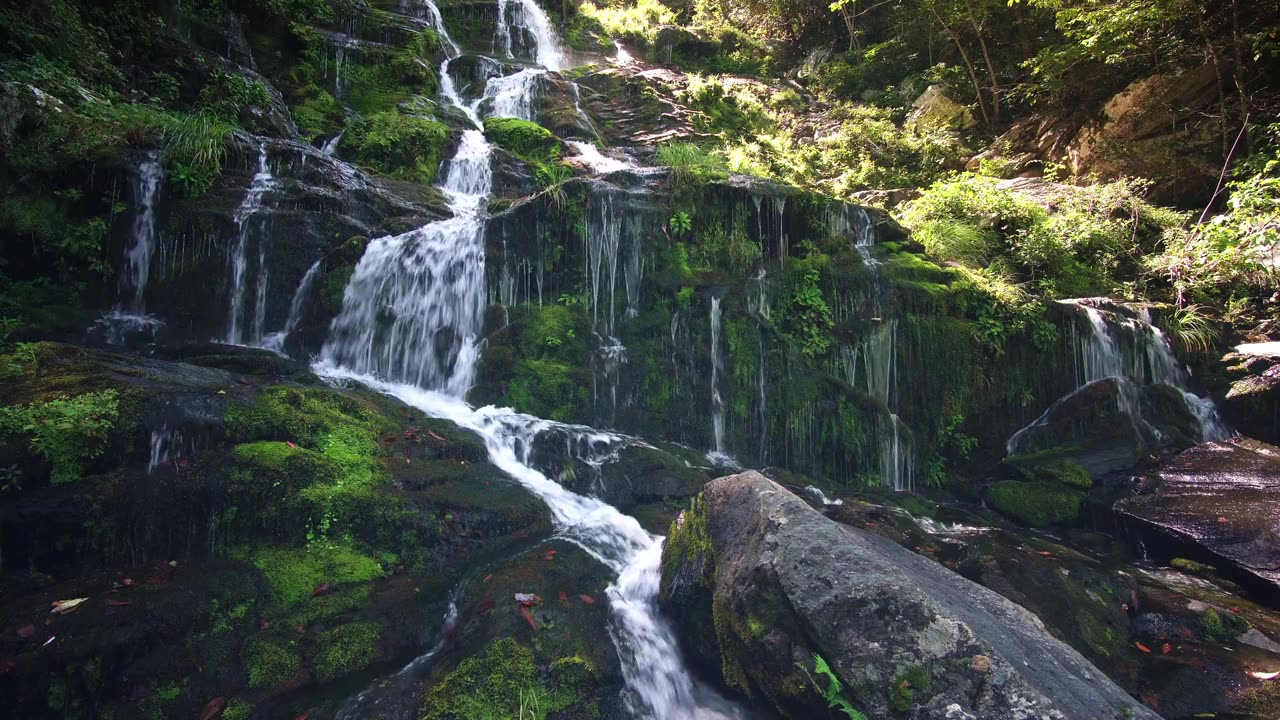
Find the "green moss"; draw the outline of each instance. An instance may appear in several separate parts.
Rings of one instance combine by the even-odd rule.
[[[692,499],[689,509],[681,513],[671,524],[662,554],[662,583],[665,587],[679,574],[682,568],[691,565],[701,565],[702,569],[697,581],[698,587],[711,588],[715,574],[715,554],[709,532],[705,496],[700,493]]]
[[[908,712],[919,703],[915,697],[917,692],[923,693],[927,691],[929,686],[929,676],[926,668],[922,666],[913,666],[902,671],[893,679],[889,694],[890,707],[899,712]]]
[[[558,158],[560,153],[559,140],[547,129],[535,122],[514,118],[501,118],[491,117],[484,120],[485,133],[495,144],[514,155],[528,162],[535,163],[546,163]]]
[[[292,627],[309,625],[315,621],[327,620],[358,609],[367,605],[372,594],[372,588],[367,585],[356,585],[320,595],[306,598],[288,615],[286,624]]]
[[[303,139],[313,141],[321,137],[327,137],[335,135],[342,130],[345,120],[341,104],[327,91],[314,85],[307,85],[295,92],[290,98],[294,117]]]
[[[254,706],[245,700],[237,697],[228,702],[222,713],[222,720],[249,720],[253,713]]]
[[[334,586],[372,581],[384,575],[381,563],[347,546],[315,544],[308,549],[262,548],[252,558],[253,563],[263,573],[283,605],[291,606],[312,595],[316,587],[327,582]]]
[[[1011,458],[1007,461],[1009,465],[1017,469],[1022,477],[1028,480],[1055,483],[1068,487],[1087,491],[1093,487],[1093,479],[1085,468],[1073,459],[1066,457],[1043,456],[1036,454]]]
[[[1205,638],[1212,641],[1225,642],[1232,641],[1251,628],[1249,621],[1237,614],[1220,612],[1214,609],[1208,609],[1201,618],[1202,631]]]
[[[1170,566],[1193,575],[1215,575],[1215,567],[1184,558],[1175,558],[1170,561]]]
[[[331,434],[339,430],[354,429],[366,431],[372,444],[379,432],[388,430],[388,421],[350,397],[336,391],[325,388],[303,388],[283,386],[269,387],[248,403],[233,402],[228,404],[225,415],[228,436],[233,441],[271,440],[292,441],[313,449],[319,449]]]
[[[513,639],[507,638],[492,643],[481,655],[464,660],[428,692],[423,704],[422,720],[500,720],[514,717],[519,710],[521,693],[536,685],[538,680],[532,652]]]
[[[1241,698],[1240,705],[1241,709],[1251,713],[1257,718],[1273,718],[1280,717],[1280,683],[1273,681],[1266,681],[1246,691]]]
[[[301,666],[300,658],[291,648],[292,642],[288,643],[261,637],[252,637],[246,643],[241,658],[247,674],[249,688],[270,688],[279,687],[286,684],[296,676]]]
[[[312,664],[317,678],[322,681],[328,681],[340,675],[361,670],[378,657],[377,643],[381,635],[380,627],[371,623],[350,623],[325,631],[319,635],[316,653]]]
[[[244,473],[232,473],[243,478],[244,483],[292,488],[300,487],[316,482],[326,483],[334,481],[339,473],[335,464],[320,453],[278,441],[261,441],[236,445],[233,449],[233,457],[244,469]]]
[[[1085,494],[1053,483],[1037,482],[1000,481],[992,485],[988,490],[987,497],[992,506],[1000,512],[1030,526],[1041,527],[1069,522],[1078,518]]]
[[[450,136],[450,127],[438,121],[422,117],[402,115],[394,112],[380,112],[367,117],[359,118],[350,125],[340,145],[342,151],[356,162],[389,176],[427,184],[434,182]]]

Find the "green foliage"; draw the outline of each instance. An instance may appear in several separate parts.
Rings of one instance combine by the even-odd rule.
[[[1084,493],[1070,489],[1056,483],[1039,481],[1029,482],[1007,480],[994,483],[987,491],[988,502],[998,511],[1024,524],[1035,527],[1043,527],[1071,522],[1078,517],[1084,500]]]
[[[825,355],[832,346],[834,323],[831,311],[820,285],[822,275],[829,267],[830,259],[822,253],[811,251],[806,258],[794,260],[788,270],[788,281],[790,292],[784,304],[782,317],[779,324],[781,330],[788,338],[797,344],[804,354],[811,358]]]
[[[894,679],[889,694],[890,706],[896,711],[905,713],[921,703],[915,696],[916,691],[923,692],[928,691],[929,683],[929,677],[926,669],[921,666],[913,666],[899,673]]]
[[[1137,268],[1129,260],[1143,242],[1148,242],[1181,217],[1143,203],[1136,194],[1140,186],[1127,180],[1092,187],[1046,186],[1047,197],[1038,199],[998,185],[998,179],[968,175],[935,183],[920,198],[907,205],[900,217],[934,257],[960,264],[995,283],[1027,283],[1048,297],[1071,297],[1112,293],[1136,276]]]
[[[692,229],[692,220],[688,213],[683,211],[679,211],[672,216],[668,223],[674,235],[678,236],[686,234]]]
[[[547,129],[535,122],[514,118],[503,118],[492,117],[484,119],[484,132],[495,144],[527,162],[538,163],[547,163],[560,156],[560,141]]]
[[[696,74],[688,76],[686,87],[677,96],[690,106],[702,112],[695,120],[695,126],[704,131],[725,133],[731,136],[748,132],[752,133],[772,126],[772,118],[758,99],[744,88],[737,91],[728,90],[716,77],[708,78]]]
[[[106,439],[119,418],[119,397],[114,389],[67,397],[62,397],[30,405],[11,406],[0,408],[0,428],[10,433],[28,435],[32,450],[52,463],[51,482],[55,485],[75,481],[81,477],[86,462],[100,455],[105,448]]]
[[[335,432],[352,429],[365,431],[371,443],[376,434],[386,429],[387,421],[355,400],[333,389],[274,386],[266,389],[249,403],[234,402],[229,404],[225,414],[228,436],[233,441],[271,440],[292,441],[313,449],[321,449]]]
[[[722,158],[701,148],[697,145],[685,142],[669,142],[658,145],[656,159],[659,164],[670,169],[673,183],[678,186],[692,182],[716,180],[725,176],[726,166]]]
[[[653,42],[661,26],[676,24],[676,15],[669,7],[656,0],[637,0],[627,4],[605,2],[598,5],[592,2],[584,2],[578,7],[578,12],[595,21],[610,37],[632,41]]]
[[[313,665],[316,676],[320,681],[325,682],[344,674],[361,670],[378,657],[377,643],[381,635],[380,626],[370,623],[348,623],[319,634]]]
[[[1219,642],[1231,642],[1251,628],[1249,621],[1240,615],[1229,612],[1221,612],[1210,607],[1201,618],[1201,627],[1204,637],[1208,640]]]
[[[352,160],[389,176],[430,184],[435,180],[443,157],[444,147],[450,137],[449,127],[438,121],[421,117],[404,115],[393,112],[380,112],[371,116],[359,118],[352,122],[342,140],[340,147]]]
[[[249,720],[253,713],[254,707],[252,704],[242,698],[237,697],[228,702],[222,713],[222,720]]]
[[[286,642],[264,637],[251,637],[246,643],[241,655],[241,660],[246,671],[249,688],[273,688],[280,687],[290,682],[300,672],[301,660],[292,648],[293,642]]]
[[[1219,334],[1218,329],[1213,319],[1208,316],[1204,307],[1199,305],[1190,305],[1176,308],[1167,318],[1166,325],[1171,335],[1181,347],[1190,352],[1207,352],[1217,341]]]
[[[813,655],[814,673],[825,679],[826,687],[818,686],[820,691],[829,708],[838,710],[850,720],[866,720],[866,716],[858,711],[844,695],[844,685],[822,656],[816,653]]]
[[[242,112],[249,107],[266,108],[271,104],[270,94],[261,81],[249,79],[241,75],[219,70],[215,70],[200,93],[198,104],[207,113],[213,117],[231,123],[237,122]]]
[[[314,544],[308,548],[298,549],[263,547],[253,554],[252,561],[267,579],[283,606],[293,605],[312,595],[317,586],[327,582],[336,587],[343,584],[370,582],[385,575],[380,562],[349,547],[338,544],[328,545]]]

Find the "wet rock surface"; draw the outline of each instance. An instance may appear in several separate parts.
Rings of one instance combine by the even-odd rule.
[[[684,578],[674,587],[683,560],[673,554],[664,557],[664,598],[711,593],[712,618],[679,617],[682,630],[702,624],[713,625],[725,681],[742,692],[765,695],[784,715],[802,718],[821,711],[825,704],[796,668],[809,666],[815,653],[823,657],[848,688],[849,701],[872,718],[887,718],[908,707],[917,718],[1093,717],[1120,716],[1156,718],[1075,651],[1050,635],[1033,615],[1001,597],[885,539],[833,523],[782,488],[753,471],[712,481],[705,491],[705,516],[686,514],[682,523],[692,533],[705,522],[705,541],[714,557],[714,577]],[[678,532],[667,542],[669,554],[692,547]]]
[[[1241,344],[1221,359],[1226,368],[1231,384],[1222,402],[1224,416],[1234,426],[1248,429],[1251,437],[1273,444],[1280,443],[1280,342]]]
[[[1186,451],[1144,477],[1138,496],[1117,502],[1116,511],[1124,521],[1145,535],[1153,535],[1171,548],[1165,552],[1189,553],[1193,559],[1214,564],[1230,577],[1273,598],[1280,597],[1280,559],[1274,551],[1280,538],[1280,448],[1242,438],[1231,441],[1207,443]]]

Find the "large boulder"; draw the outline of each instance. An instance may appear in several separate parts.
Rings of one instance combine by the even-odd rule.
[[[871,718],[961,719],[1159,717],[1122,691],[1078,653],[1048,633],[1031,613],[994,593],[882,537],[834,523],[762,475],[750,471],[711,482],[698,502],[676,522],[664,552],[660,600],[674,615],[687,651],[698,666],[712,668],[729,686],[746,695],[766,699],[786,718],[824,716],[829,700],[846,703]]]
[[[1280,478],[1280,448],[1243,438],[1229,441],[1207,443],[1185,451],[1145,478],[1140,495],[1117,502],[1116,510],[1153,555],[1180,556],[1214,564],[1228,577],[1274,598],[1280,598]]]

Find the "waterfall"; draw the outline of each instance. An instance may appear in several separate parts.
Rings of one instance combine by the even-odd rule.
[[[875,225],[867,211],[861,207],[841,202],[834,202],[827,206],[826,215],[829,234],[834,237],[847,237],[852,241],[854,249],[858,252],[865,265],[872,266],[880,264],[871,256],[871,249],[875,243],[876,236]]]
[[[1126,379],[1138,386],[1146,384],[1163,384],[1173,387],[1181,393],[1188,409],[1197,419],[1202,441],[1227,438],[1232,434],[1221,418],[1212,399],[1197,396],[1189,390],[1190,378],[1185,366],[1177,359],[1165,334],[1152,323],[1148,311],[1144,308],[1136,319],[1104,311],[1079,301],[1067,300],[1061,303],[1074,307],[1082,313],[1087,323],[1072,323],[1071,329],[1077,389],[1095,381],[1113,377]],[[1140,406],[1133,404],[1133,412],[1140,414]]]
[[[878,423],[879,462],[882,484],[897,491],[910,491],[914,485],[914,455],[910,446],[909,434],[897,413],[898,392],[897,347],[897,319],[892,319],[879,324],[858,347],[841,347],[835,361],[835,371],[852,387],[861,387],[870,395],[881,401],[887,410]],[[862,383],[857,382],[861,371]]]
[[[177,458],[181,454],[183,439],[181,433],[177,430],[165,425],[160,428],[151,431],[149,442],[149,456],[147,472],[152,473],[159,467]]]
[[[256,343],[261,337],[246,338],[241,324],[246,291],[248,243],[250,232],[250,220],[261,208],[264,194],[275,187],[275,180],[268,166],[266,143],[259,143],[257,170],[244,196],[233,217],[236,228],[236,240],[231,259],[231,295],[226,336],[223,340],[230,344],[243,344]],[[265,245],[260,242],[258,290],[256,295],[263,300],[258,305],[265,304]],[[260,325],[257,321],[255,308],[255,325]]]
[[[592,314],[593,326],[598,327],[607,335],[613,336],[615,332],[614,321],[614,303],[617,275],[617,265],[622,229],[622,216],[615,210],[613,193],[606,193],[591,196],[595,211],[589,215],[586,233],[586,242],[584,256],[589,308]],[[605,321],[601,327],[601,314]],[[603,301],[605,309],[600,308]]]
[[[163,177],[163,168],[157,150],[148,152],[140,164],[134,194],[137,207],[133,223],[131,243],[126,252],[126,272],[122,277],[122,291],[130,292],[126,307],[129,312],[139,314],[145,313],[144,293],[148,280],[155,239],[155,215],[156,203]]]
[[[571,140],[565,142],[576,151],[576,155],[573,159],[580,162],[590,168],[592,172],[603,175],[621,171],[635,171],[639,169],[633,164],[604,155],[593,143]]]
[[[708,459],[719,464],[736,465],[736,461],[725,451],[725,407],[720,388],[720,378],[724,373],[724,361],[721,337],[721,324],[722,316],[719,296],[712,296],[710,302],[710,356],[712,361],[711,382],[711,408],[713,443],[713,451],[708,454]]]
[[[289,312],[286,322],[282,330],[262,338],[262,346],[279,353],[284,353],[284,345],[288,338],[296,329],[301,319],[305,300],[318,275],[323,260],[317,260],[308,269],[301,280],[291,300]]]
[[[546,14],[534,0],[499,0],[498,33],[495,44],[509,59],[514,57],[514,44],[513,31],[520,32],[520,44],[531,43],[533,52],[531,59],[538,65],[548,70],[557,71],[565,69],[565,58],[557,36]]]
[[[534,121],[534,101],[546,74],[546,70],[539,68],[528,68],[506,76],[496,77],[488,80],[482,97],[492,101],[491,117],[508,117]]]
[[[336,154],[339,145],[342,139],[345,134],[346,130],[344,129],[323,144],[321,151],[324,155],[332,157]]]
[[[637,521],[600,500],[570,492],[532,466],[530,454],[538,435],[549,430],[575,435],[587,449],[602,446],[614,453],[621,438],[578,426],[566,426],[494,407],[473,409],[462,400],[475,374],[485,299],[483,213],[492,184],[489,146],[480,130],[467,130],[447,168],[442,188],[455,215],[405,234],[371,241],[345,289],[342,313],[334,320],[315,370],[337,381],[356,380],[431,414],[477,432],[484,439],[491,462],[547,504],[561,537],[575,543],[612,570],[618,578],[607,590],[613,621],[609,628],[618,650],[631,705],[638,715],[651,718],[729,717],[707,707],[724,703],[696,685],[683,663],[674,635],[656,608],[662,539],[645,531]],[[558,71],[564,59],[544,14],[532,0],[519,0],[509,26],[527,29],[534,42],[539,65]],[[448,72],[450,59],[444,60],[440,70],[442,96],[480,128],[479,102],[463,104]],[[616,220],[602,214],[602,224],[613,237],[610,265],[610,327],[618,235]],[[369,701],[365,692],[352,701],[359,706]],[[606,462],[606,454],[592,458],[588,464]],[[532,89],[521,80],[517,85],[522,93]],[[499,4],[505,20],[509,0]],[[442,33],[452,50],[457,47]]]

